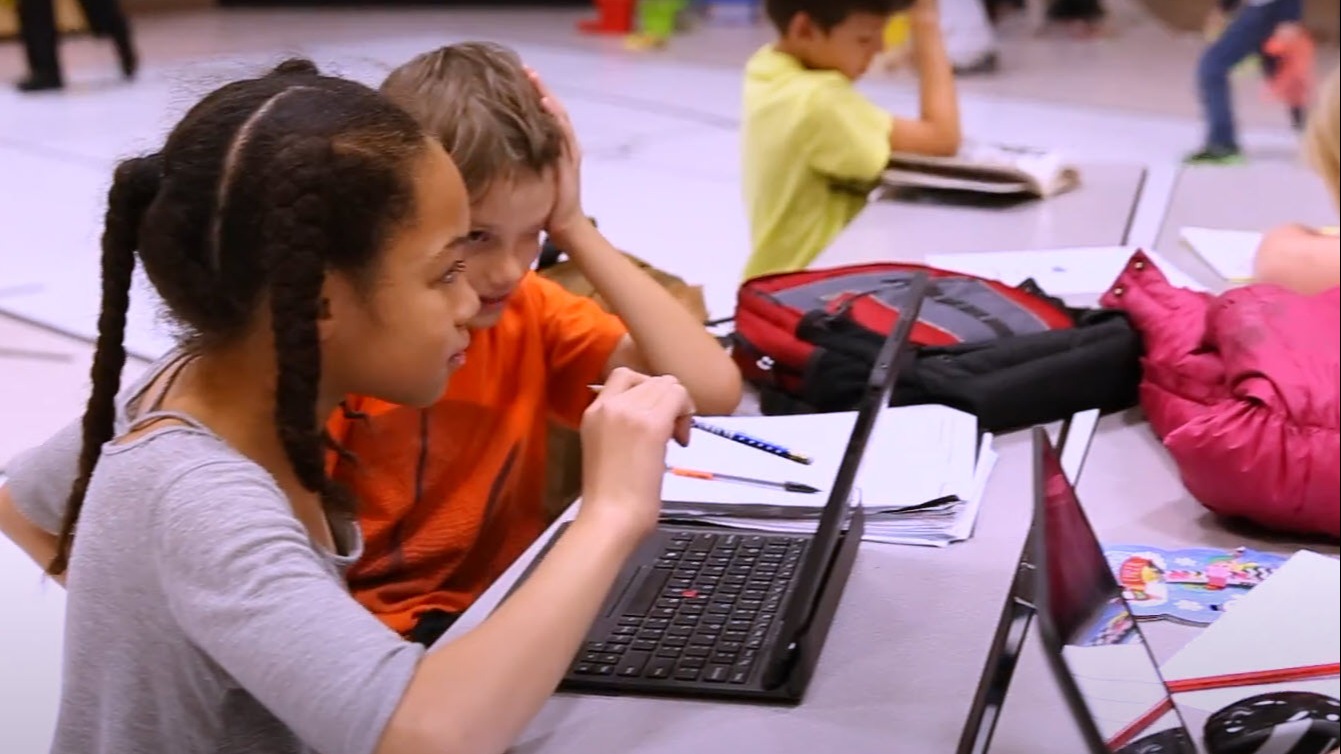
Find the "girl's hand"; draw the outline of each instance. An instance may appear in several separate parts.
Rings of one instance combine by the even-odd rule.
[[[667,444],[671,439],[687,445],[694,406],[685,388],[672,376],[649,377],[619,367],[606,379],[600,394],[584,414],[581,430],[583,463],[583,503],[578,516],[579,520],[599,522],[601,528],[619,533],[633,541],[639,541],[655,527],[660,512]]]

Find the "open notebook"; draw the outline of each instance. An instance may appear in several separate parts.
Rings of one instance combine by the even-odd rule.
[[[895,152],[883,177],[883,183],[893,186],[936,189],[995,194],[1026,194],[1041,197],[1051,197],[1076,187],[1080,181],[1079,170],[1059,153],[1026,147],[966,142],[955,157],[935,157]]]
[[[995,458],[989,436],[980,439],[975,416],[942,406],[925,405],[887,409],[878,421],[868,443],[854,493],[867,512],[866,540],[942,546],[970,536],[981,490]],[[666,458],[669,466],[783,482],[795,482],[818,488],[817,494],[795,493],[728,482],[667,476],[663,485],[663,512],[667,517],[709,519],[723,525],[786,531],[812,531],[837,473],[856,412],[763,417],[731,417],[711,420],[714,425],[738,431],[810,456],[815,462],[806,466],[707,433],[695,432],[689,448],[671,447]]]

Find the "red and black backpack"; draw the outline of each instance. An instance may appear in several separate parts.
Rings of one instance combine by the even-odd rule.
[[[915,346],[904,355],[892,404],[940,403],[976,414],[984,430],[1001,431],[1064,418],[1083,409],[1119,410],[1136,404],[1141,343],[1123,314],[1111,310],[1070,309],[1029,281],[1019,286],[919,265],[879,263],[762,276],[748,281],[739,289],[732,354],[747,380],[759,389],[765,414],[852,410],[856,405],[881,343],[897,322],[912,274],[924,271],[932,281],[910,339]]]

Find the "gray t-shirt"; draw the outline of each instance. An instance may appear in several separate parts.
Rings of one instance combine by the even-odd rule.
[[[341,573],[357,556],[362,542],[352,520],[330,522],[345,555],[329,553],[313,544],[271,476],[187,416],[162,425],[129,442],[107,446],[94,474],[81,515],[69,573],[63,685],[54,752],[61,754],[232,754],[310,752],[325,754],[368,754],[374,751],[422,656],[423,648],[402,640],[349,597]],[[79,446],[79,431],[73,426],[12,463],[10,485],[19,510],[34,523],[51,531],[59,524],[59,516]]]

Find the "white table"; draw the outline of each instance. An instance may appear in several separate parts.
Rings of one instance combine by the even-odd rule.
[[[975,690],[1028,525],[1032,502],[1029,435],[1017,433],[997,440],[1000,458],[986,494],[977,533],[971,541],[942,550],[863,544],[805,702],[793,708],[634,698],[555,696],[520,739],[514,752],[557,754],[742,754],[746,752],[876,754],[943,754],[954,749]],[[1143,543],[1158,547],[1247,545],[1264,551],[1293,552],[1299,542],[1266,540],[1228,531],[1185,493],[1172,464],[1147,427],[1128,416],[1112,416],[1102,420],[1080,483],[1080,496],[1102,539],[1114,543]],[[1002,754],[1076,754],[1082,745],[1047,668],[1035,635],[1029,637],[991,749]],[[541,546],[538,542],[454,627],[447,639],[478,624],[507,592]],[[1170,623],[1152,624],[1147,633],[1163,661],[1196,633],[1194,629]],[[1335,547],[1314,547],[1335,554]]]
[[[1336,226],[1338,215],[1335,201],[1328,193],[1321,178],[1301,164],[1277,162],[1256,162],[1243,166],[1187,166],[1180,171],[1155,247],[1165,258],[1214,291],[1223,291],[1229,284],[1180,240],[1181,227],[1192,226],[1265,232],[1281,224],[1296,223],[1317,226]]]
[[[883,261],[922,261],[928,254],[943,253],[1123,245],[1142,190],[1146,171],[1141,165],[1098,163],[1080,166],[1082,184],[1070,192],[1045,200],[1034,199],[1007,207],[982,207],[889,198],[872,201],[817,259],[816,266],[830,266]]]

